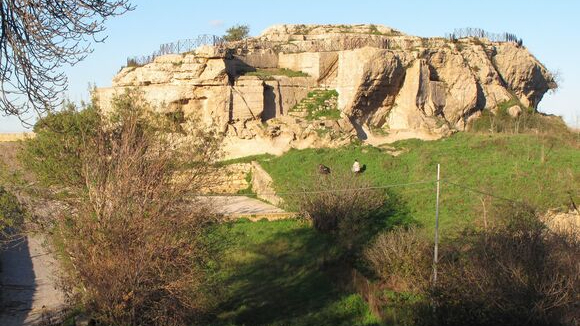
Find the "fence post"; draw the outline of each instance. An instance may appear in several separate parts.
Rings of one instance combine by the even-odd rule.
[[[435,285],[437,281],[437,275],[438,253],[439,229],[439,206],[440,184],[440,164],[437,164],[437,178],[436,199],[436,203],[435,226],[434,247],[433,270],[433,285]]]

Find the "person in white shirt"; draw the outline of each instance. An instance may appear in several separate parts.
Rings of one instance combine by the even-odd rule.
[[[360,173],[361,171],[360,162],[359,164],[358,159],[355,159],[355,163],[354,161],[352,168],[352,172],[356,174]]]

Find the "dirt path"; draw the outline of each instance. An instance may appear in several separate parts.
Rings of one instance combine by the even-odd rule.
[[[44,238],[39,235],[31,235],[25,239],[11,245],[6,249],[0,252],[0,281],[2,285],[2,300],[0,306],[0,326],[37,325],[64,308],[64,296],[62,292],[56,289],[57,262],[43,245]],[[273,219],[285,218],[291,214],[277,207],[255,199],[241,196],[210,196],[201,198],[202,201],[207,201],[215,207],[218,213],[231,218],[247,217],[251,219],[258,219],[262,218]]]
[[[1,270],[0,275],[0,281],[2,285],[2,299],[0,307],[0,325],[5,326],[35,325],[42,321],[45,321],[64,307],[64,296],[62,292],[56,289],[55,282],[57,268],[56,261],[43,245],[44,238],[39,235],[30,235],[25,239],[12,244],[0,253]]]
[[[264,218],[272,220],[293,216],[296,214],[287,212],[277,207],[262,201],[256,199],[243,196],[225,196],[204,196],[198,197],[198,199],[213,206],[218,214],[222,214],[228,218],[234,219],[242,217],[246,217],[252,220],[258,220]]]

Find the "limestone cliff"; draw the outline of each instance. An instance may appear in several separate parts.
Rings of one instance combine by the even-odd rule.
[[[112,88],[98,88],[97,94],[102,107],[107,108],[110,97],[127,88],[138,88],[160,112],[183,111],[186,117],[196,117],[209,126],[218,127],[226,136],[232,156],[264,152],[280,153],[291,147],[330,146],[348,142],[353,135],[365,140],[380,134],[402,134],[433,139],[454,130],[460,130],[483,110],[495,110],[498,103],[513,100],[535,109],[545,93],[556,86],[550,73],[525,47],[511,42],[492,42],[483,38],[466,38],[455,40],[409,36],[388,27],[373,25],[280,25],[268,28],[260,36],[242,41],[201,47],[191,53],[160,56],[150,63],[139,67],[125,67],[114,78]],[[332,90],[339,95],[333,107],[317,108],[328,104],[330,99],[321,93]]]

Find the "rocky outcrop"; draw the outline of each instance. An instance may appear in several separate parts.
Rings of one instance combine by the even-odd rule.
[[[559,212],[556,210],[552,210],[545,213],[541,218],[546,225],[550,231],[563,235],[570,237],[572,239],[580,240],[580,213],[576,210],[572,210],[568,212]]]
[[[553,77],[542,64],[521,45],[510,42],[491,42],[486,39],[470,38],[455,40],[410,36],[388,27],[373,25],[278,25],[269,28],[256,38],[214,46],[202,46],[192,53],[161,56],[145,66],[124,68],[114,77],[112,88],[98,88],[96,94],[103,108],[107,109],[109,101],[115,94],[129,88],[138,88],[160,113],[182,110],[186,118],[194,118],[223,132],[236,156],[264,152],[278,153],[293,147],[312,147],[342,144],[357,136],[363,140],[374,138],[371,130],[382,129],[382,133],[440,136],[462,129],[483,110],[495,111],[499,103],[513,100],[521,107],[536,108],[545,93],[556,86]],[[337,109],[341,112],[341,117],[319,118],[313,120],[288,116],[289,111],[306,97],[309,92],[319,89],[338,91]]]

